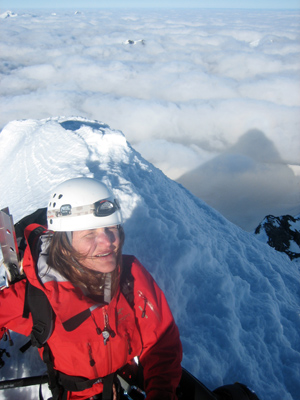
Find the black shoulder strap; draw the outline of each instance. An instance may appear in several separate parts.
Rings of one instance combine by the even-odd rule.
[[[33,321],[33,326],[31,334],[31,345],[35,346],[39,348],[43,346],[52,334],[55,315],[49,302],[44,292],[30,283],[27,278],[26,285],[23,313],[23,318],[28,318],[30,313],[31,313]],[[41,235],[45,232],[45,228],[41,226],[37,226],[30,234],[27,240],[31,250],[34,259],[36,262],[40,251],[40,246],[38,241]]]
[[[41,242],[40,238],[42,235],[46,230],[43,226],[39,226],[33,230],[32,231],[29,235],[28,239],[27,240],[29,246],[31,250],[31,253],[35,262],[37,262],[38,258],[40,252]]]
[[[54,322],[55,315],[51,306],[48,299],[43,291],[30,284],[29,286],[28,300],[33,319],[33,326],[31,336],[32,345],[38,347],[42,347],[47,341],[51,335],[53,330]]]
[[[131,272],[132,262],[133,264],[134,257],[130,256],[124,256],[123,261],[122,271],[120,281],[120,285],[121,291],[125,297],[131,308],[135,307],[134,306],[134,279]]]
[[[26,243],[24,235],[24,231],[27,226],[34,223],[44,226],[47,226],[47,208],[42,208],[37,210],[33,213],[23,218],[14,225],[19,250],[21,253],[25,251],[26,245]]]
[[[25,299],[23,313],[23,318],[28,318],[30,312],[33,320],[33,325],[31,335],[31,344],[39,348],[43,346],[52,334],[55,316],[52,308],[44,292],[40,289],[34,286],[27,280],[26,285]]]

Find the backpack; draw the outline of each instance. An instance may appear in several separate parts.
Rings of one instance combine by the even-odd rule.
[[[24,352],[31,345],[39,348],[44,347],[43,360],[47,365],[49,381],[49,386],[53,395],[52,400],[67,399],[67,391],[80,391],[90,387],[100,379],[89,380],[77,377],[71,377],[54,370],[53,365],[51,351],[47,342],[52,333],[55,321],[55,314],[44,292],[34,286],[27,280],[26,287],[23,317],[28,318],[30,312],[33,320],[33,325],[30,341],[23,346],[20,350]],[[182,377],[177,392],[178,400],[259,400],[256,394],[244,384],[236,382],[230,385],[225,385],[211,391],[201,382],[184,368],[182,368]],[[24,231],[27,226],[33,223],[43,225],[47,225],[46,208],[43,208],[24,218],[15,224],[15,229],[19,250],[21,254],[25,251],[26,243],[24,235]],[[120,279],[121,291],[132,308],[134,303],[134,281],[130,268],[124,268]],[[111,393],[112,385],[115,379],[115,374],[111,374],[106,377],[102,378],[104,387],[101,400],[111,400]],[[30,235],[28,239],[29,244],[33,247],[45,230],[43,227],[37,227]],[[134,371],[134,376],[136,374],[138,387],[143,387],[143,374],[139,363],[139,369]],[[127,396],[126,399],[144,399],[145,397],[141,390],[135,391],[136,396]],[[125,369],[117,372],[122,376],[127,376],[132,375],[132,371],[128,371]],[[81,321],[72,321],[77,325]],[[40,400],[43,399],[40,389]]]

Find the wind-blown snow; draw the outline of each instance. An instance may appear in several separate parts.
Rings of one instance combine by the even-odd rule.
[[[0,207],[9,207],[15,221],[47,204],[50,190],[60,182],[73,177],[82,176],[95,177],[112,186],[120,201],[125,219],[126,239],[124,253],[135,254],[152,274],[165,292],[180,330],[184,352],[183,365],[194,374],[211,389],[221,385],[238,381],[246,383],[256,391],[261,400],[297,400],[300,390],[300,306],[299,301],[300,275],[298,266],[287,257],[257,240],[255,236],[242,230],[231,223],[180,185],[168,178],[133,149],[121,132],[112,130],[105,123],[79,118],[67,118],[62,117],[42,120],[13,121],[6,125],[0,135],[1,160]],[[2,379],[40,373],[45,370],[43,364],[36,361],[35,349],[31,349],[22,356],[18,356],[18,347],[26,342],[25,338],[15,335],[16,345],[8,350],[12,353],[11,359],[4,358],[6,365],[2,370]],[[0,394],[2,399],[20,398],[15,389],[9,389]],[[31,399],[33,388],[22,390],[22,399]]]

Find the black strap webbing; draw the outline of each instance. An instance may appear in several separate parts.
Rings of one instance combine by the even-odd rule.
[[[55,371],[53,367],[53,362],[51,356],[51,351],[47,343],[45,343],[44,347],[43,356],[43,360],[47,366],[48,373],[49,379],[49,389],[51,390],[52,394],[52,400],[57,400],[61,399],[61,395],[62,389],[58,384]]]
[[[91,312],[90,309],[87,309],[76,315],[67,320],[68,321],[63,322],[63,326],[65,330],[69,332],[74,330],[82,324],[85,320],[91,316]]]
[[[131,272],[131,268],[133,261],[133,257],[127,255],[124,259],[121,278],[120,281],[120,285],[121,291],[132,309],[134,308],[134,279]]]
[[[29,246],[31,250],[31,253],[35,261],[37,261],[40,251],[40,245],[35,245],[40,242],[37,242],[40,237],[46,230],[47,229],[41,226],[40,226],[36,228],[30,233],[30,234],[27,240]]]
[[[111,400],[112,398],[112,392],[113,382],[115,374],[113,373],[109,375],[108,375],[103,378],[103,385],[102,400]]]
[[[92,387],[96,382],[101,382],[103,378],[97,378],[89,380],[89,379],[77,376],[70,376],[58,371],[57,370],[58,381],[59,385],[63,386],[66,391],[78,392],[81,391],[85,390]]]
[[[22,346],[19,350],[23,353],[24,353],[32,346],[31,339],[29,341]]]
[[[53,329],[53,325],[55,316],[49,301],[47,297],[44,292],[40,289],[34,286],[27,280],[26,285],[25,299],[23,311],[23,318],[28,318],[30,312],[31,312],[33,321],[33,325],[31,335],[31,342],[33,346],[40,348],[49,338],[52,333]]]
[[[23,313],[22,317],[25,318],[29,318],[30,311],[28,297],[28,287],[29,283],[27,279],[26,281],[25,292],[25,298],[24,302]]]

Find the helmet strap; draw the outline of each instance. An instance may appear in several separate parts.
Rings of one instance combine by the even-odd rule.
[[[70,231],[66,231],[66,235],[70,245],[72,246],[72,232]]]

